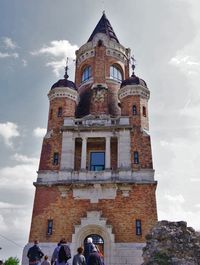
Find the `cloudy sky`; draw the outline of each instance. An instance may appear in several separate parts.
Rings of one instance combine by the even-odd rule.
[[[36,0],[32,1],[22,0],[0,0],[0,148],[1,152],[0,167],[0,248],[0,258],[5,258],[9,256],[17,256],[21,259],[22,249],[28,240],[34,192],[33,182],[36,178],[42,139],[47,124],[48,104],[47,94],[52,84],[63,77],[66,57],[70,57],[70,79],[74,79],[74,53],[76,49],[86,42],[100,18],[104,9],[121,44],[126,47],[130,47],[136,60],[136,74],[146,81],[151,91],[151,98],[149,103],[150,113],[150,130],[152,137],[152,145],[156,180],[158,180],[157,196],[158,214],[159,219],[178,220],[186,220],[189,225],[200,231],[200,87],[200,4],[199,0],[78,0],[73,1],[65,0]]]

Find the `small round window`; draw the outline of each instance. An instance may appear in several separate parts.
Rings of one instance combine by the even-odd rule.
[[[83,82],[89,80],[91,78],[91,74],[92,70],[91,71],[91,66],[86,66],[88,67],[84,68],[82,75],[82,77],[81,81]]]
[[[122,81],[122,74],[120,69],[114,65],[111,65],[110,68],[110,78],[116,80],[120,82]]]

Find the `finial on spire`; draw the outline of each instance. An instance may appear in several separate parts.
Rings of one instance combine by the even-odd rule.
[[[65,72],[64,78],[67,79],[69,78],[67,77],[69,77],[67,72],[69,68],[68,67],[69,58],[67,57],[66,63]]]
[[[135,74],[134,72],[135,68],[135,63],[136,61],[132,55],[131,60],[131,64],[132,72],[132,76],[136,75]]]

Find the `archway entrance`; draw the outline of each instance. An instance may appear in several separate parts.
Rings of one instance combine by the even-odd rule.
[[[94,245],[97,246],[99,251],[104,255],[104,241],[102,237],[100,235],[96,234],[91,234],[87,236],[84,240],[84,249],[86,246],[87,240],[89,237],[92,238],[93,242]]]

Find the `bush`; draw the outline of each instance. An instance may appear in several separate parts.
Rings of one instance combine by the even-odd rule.
[[[5,259],[4,265],[19,265],[19,261],[20,262],[18,258],[16,257],[9,257],[6,261]]]

